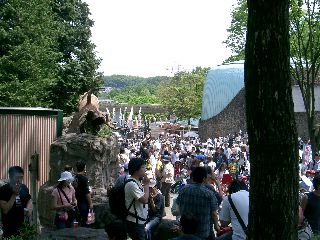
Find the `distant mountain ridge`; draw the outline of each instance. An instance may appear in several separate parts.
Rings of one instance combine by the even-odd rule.
[[[137,76],[121,75],[112,75],[110,76],[104,76],[103,79],[105,88],[106,87],[110,87],[119,89],[120,88],[124,88],[129,86],[142,85],[146,84],[147,85],[158,85],[163,81],[169,81],[171,78],[167,76],[160,76],[150,77],[146,78]]]

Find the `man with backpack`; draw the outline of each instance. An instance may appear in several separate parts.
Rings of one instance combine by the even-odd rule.
[[[125,199],[125,204],[127,211],[127,215],[126,219],[127,229],[128,233],[132,240],[145,240],[145,223],[147,219],[148,213],[149,187],[150,179],[145,175],[146,170],[146,166],[144,160],[140,158],[134,158],[129,161],[128,168],[130,176],[126,182],[124,187]]]

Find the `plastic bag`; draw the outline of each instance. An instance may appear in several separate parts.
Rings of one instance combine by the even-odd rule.
[[[60,215],[58,216],[60,221],[67,221],[68,219],[68,213],[65,211],[62,212],[58,214]]]
[[[95,221],[95,212],[94,214],[93,209],[89,209],[88,216],[87,215],[87,220],[86,224],[89,225],[94,223]]]

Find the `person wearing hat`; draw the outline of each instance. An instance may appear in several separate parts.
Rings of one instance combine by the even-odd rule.
[[[58,180],[58,186],[53,190],[52,194],[53,200],[52,205],[52,209],[56,210],[55,220],[54,221],[57,229],[67,228],[71,228],[76,218],[76,213],[77,213],[76,209],[77,203],[75,195],[75,190],[71,184],[74,179],[71,173],[67,171],[61,172],[61,176]]]
[[[146,234],[146,239],[148,240],[152,240],[154,232],[161,222],[164,212],[164,198],[160,191],[157,188],[155,179],[151,178],[150,180],[149,187],[149,207],[148,216],[145,228]]]
[[[170,191],[171,187],[174,182],[174,168],[171,162],[171,160],[170,156],[166,155],[163,157],[163,161],[164,165],[163,168],[161,172],[161,185],[162,183],[161,191],[165,198],[165,207],[170,207]]]

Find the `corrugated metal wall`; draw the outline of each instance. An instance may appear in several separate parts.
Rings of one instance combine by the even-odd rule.
[[[28,167],[32,155],[36,152],[39,154],[39,181],[38,183],[39,187],[48,180],[49,172],[50,144],[57,138],[57,116],[32,116],[4,114],[5,115],[0,115],[0,179],[7,179],[9,174],[7,174],[9,166],[19,165],[25,170],[24,183],[30,188],[30,175]]]

